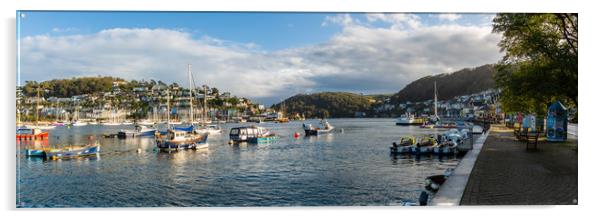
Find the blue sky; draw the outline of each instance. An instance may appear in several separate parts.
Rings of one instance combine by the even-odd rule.
[[[162,12],[110,12],[20,11],[21,80],[43,80],[78,76],[107,75],[136,79],[174,81],[183,84],[186,75],[180,74],[188,63],[193,64],[194,71],[203,82],[264,103],[269,104],[297,93],[307,93],[323,91],[343,91],[367,93],[394,93],[410,82],[422,76],[453,71],[466,67],[472,67],[497,61],[500,55],[495,45],[500,38],[491,32],[491,14],[450,14],[278,13]]]

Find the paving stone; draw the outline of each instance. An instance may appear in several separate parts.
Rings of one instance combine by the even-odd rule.
[[[576,205],[578,199],[577,142],[577,138],[571,138],[567,143],[553,143],[547,142],[543,139],[538,145],[538,151],[526,151],[525,143],[515,140],[511,129],[495,125],[492,129],[475,164],[460,203],[462,205]]]

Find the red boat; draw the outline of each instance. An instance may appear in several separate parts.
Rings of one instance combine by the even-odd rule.
[[[23,128],[19,128],[21,129],[17,129],[16,135],[16,139],[19,140],[32,140],[47,139],[49,134],[47,133],[49,132],[44,132],[39,129]]]

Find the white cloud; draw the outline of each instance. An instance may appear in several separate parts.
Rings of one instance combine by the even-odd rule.
[[[426,26],[419,23],[412,27],[411,22],[419,22],[419,18],[411,16],[399,16],[372,14],[366,17],[370,22],[383,21],[390,25],[385,28],[374,28],[362,24],[347,14],[327,18],[324,23],[341,25],[343,30],[326,42],[309,46],[275,51],[260,51],[258,45],[235,43],[209,37],[196,38],[186,31],[162,29],[142,29],[124,28],[110,29],[87,35],[50,36],[44,35],[22,38],[21,43],[21,71],[23,80],[43,80],[81,76],[109,75],[132,79],[160,80],[170,83],[175,81],[181,84],[187,84],[187,64],[192,64],[196,82],[218,87],[223,91],[229,90],[236,95],[266,100],[275,101],[296,93],[332,90],[371,93],[394,93],[410,82],[423,76],[496,62],[501,56],[497,47],[500,37],[491,33],[491,27],[483,26],[440,25]]]
[[[419,28],[421,25],[420,17],[414,14],[407,14],[403,13],[399,14],[390,14],[374,13],[370,13],[365,15],[369,22],[381,21],[387,23],[391,25],[391,28],[398,29],[408,28],[413,29]]]
[[[437,18],[444,21],[449,21],[451,22],[460,19],[462,16],[458,14],[448,13],[437,14]]]

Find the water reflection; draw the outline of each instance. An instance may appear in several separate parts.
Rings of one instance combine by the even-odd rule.
[[[394,126],[394,119],[331,119],[330,123],[337,128],[336,132],[318,136],[302,136],[294,138],[295,131],[303,135],[302,122],[293,122],[281,124],[267,123],[258,124],[278,134],[279,138],[274,142],[258,144],[243,143],[230,145],[228,135],[230,129],[241,124],[223,124],[224,134],[209,136],[209,148],[193,150],[159,151],[153,137],[131,138],[102,138],[103,134],[113,133],[129,127],[89,126],[68,128],[60,127],[50,131],[51,138],[45,141],[18,143],[20,149],[31,147],[49,147],[60,144],[86,144],[90,135],[101,144],[100,156],[56,161],[33,158],[20,159],[20,196],[27,205],[57,206],[61,205],[80,206],[191,206],[342,205],[388,205],[402,199],[417,199],[417,194],[403,191],[422,189],[425,176],[444,173],[445,169],[457,163],[457,157],[407,156],[389,156],[390,143],[405,135],[433,133],[437,131],[408,127]],[[81,185],[88,185],[84,190]],[[346,130],[340,133],[339,128]],[[43,188],[46,192],[39,192]]]

